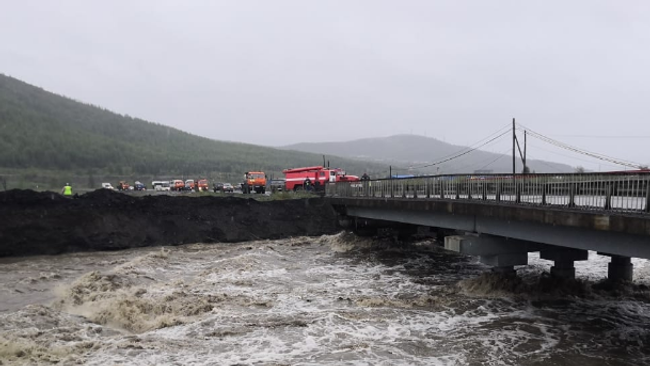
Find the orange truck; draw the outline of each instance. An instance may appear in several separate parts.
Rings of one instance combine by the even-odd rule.
[[[251,193],[254,191],[259,194],[264,194],[266,189],[266,176],[264,172],[260,171],[252,171],[248,172],[245,172],[244,181],[241,185],[242,191],[244,193]]]
[[[209,190],[208,181],[207,179],[198,179],[196,183],[197,191],[207,191]]]
[[[185,185],[184,181],[182,180],[177,179],[172,181],[171,186],[172,190],[177,191],[181,191],[184,189]]]

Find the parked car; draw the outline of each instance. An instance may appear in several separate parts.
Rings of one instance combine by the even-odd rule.
[[[234,191],[234,187],[229,183],[218,182],[213,184],[213,190],[215,193],[218,192],[227,192],[231,193]]]
[[[171,190],[170,183],[169,181],[153,181],[152,184],[154,190],[157,191],[169,191]]]
[[[138,191],[142,191],[146,190],[146,186],[142,183],[138,181],[135,181],[134,186],[134,190]]]
[[[284,190],[285,184],[285,180],[283,179],[279,179],[281,180],[273,180],[269,181],[269,190],[271,190],[273,192],[279,192]]]
[[[102,187],[103,189],[107,189],[114,190],[114,187],[110,184],[112,183],[102,183]]]
[[[194,190],[195,185],[195,181],[193,179],[189,179],[185,181],[184,189],[188,191],[190,191]]]
[[[132,189],[128,183],[124,181],[120,181],[118,185],[118,190],[122,191],[123,190],[127,190]]]

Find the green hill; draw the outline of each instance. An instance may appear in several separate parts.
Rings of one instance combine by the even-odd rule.
[[[282,176],[281,171],[287,168],[322,164],[322,155],[283,150],[248,144],[218,141],[193,135],[173,128],[116,113],[51,93],[13,78],[0,74],[0,168],[5,176],[9,173],[21,176],[19,180],[29,187],[31,181],[40,179],[47,186],[59,186],[58,179],[67,179],[87,180],[90,189],[96,179],[146,179],[152,177],[208,177],[213,179],[238,181],[244,171],[260,169],[274,176]],[[382,164],[370,164],[356,160],[328,156],[332,166],[342,167],[352,174],[360,174],[365,171],[384,174],[388,168]],[[50,178],[43,178],[46,171],[53,172]]]

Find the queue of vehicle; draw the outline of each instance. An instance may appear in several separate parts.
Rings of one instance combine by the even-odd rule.
[[[349,182],[358,182],[362,180],[356,175],[348,175],[343,169],[317,166],[283,169],[284,179],[268,179],[263,171],[251,171],[245,172],[243,182],[237,186],[244,194],[255,192],[262,195],[268,190],[274,193],[282,191],[323,191],[326,183]],[[159,180],[151,182],[151,189],[155,191],[199,192],[211,190],[207,179],[202,178],[200,179],[187,179]],[[132,186],[127,181],[120,181],[117,186],[118,190],[125,191],[129,190],[138,191],[146,191],[148,186],[136,180]],[[232,193],[236,190],[234,185],[226,182],[216,182],[212,184],[212,192]],[[116,189],[109,183],[102,183],[102,189]],[[368,176],[364,173],[364,179]]]

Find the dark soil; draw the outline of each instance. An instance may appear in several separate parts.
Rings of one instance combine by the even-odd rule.
[[[36,192],[29,190],[12,190],[0,193],[0,257],[48,254],[82,251],[113,250],[147,246],[178,245],[187,243],[234,242],[262,239],[273,239],[305,235],[310,236],[334,233],[339,230],[336,214],[324,198],[316,198],[260,202],[253,199],[233,197],[182,197],[165,195],[136,197],[107,190],[96,190],[72,200],[51,192]]]

